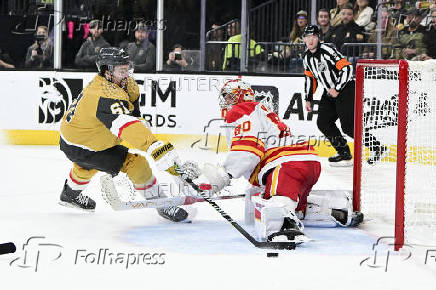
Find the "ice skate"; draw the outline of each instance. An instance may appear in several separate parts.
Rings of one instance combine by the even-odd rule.
[[[81,190],[74,190],[68,185],[66,181],[62,192],[60,196],[60,200],[59,204],[68,207],[72,207],[79,208],[86,211],[94,211],[96,206],[96,205],[95,201],[90,198],[90,197],[83,195]]]
[[[328,158],[328,159],[330,166],[335,167],[349,167],[353,165],[353,158],[351,154],[350,150],[347,145],[345,150],[340,151],[339,150],[337,154],[333,156]]]
[[[182,222],[187,220],[188,216],[188,212],[182,208],[177,206],[170,206],[168,207],[162,208],[158,208],[157,211],[160,216],[171,221],[176,222]]]
[[[177,206],[169,206],[165,207],[159,208],[156,209],[159,215],[164,218],[174,222],[181,222],[185,221],[188,217],[188,212],[182,208]],[[135,188],[146,200],[149,200],[163,198],[167,198],[166,194],[159,190],[159,186],[155,178],[154,179],[151,184],[141,189]]]

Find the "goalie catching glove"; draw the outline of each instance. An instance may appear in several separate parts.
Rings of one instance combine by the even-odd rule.
[[[209,196],[218,192],[230,184],[231,175],[220,165],[215,165],[208,163],[203,165],[201,170],[201,174],[196,183],[198,184],[201,190],[209,192]]]

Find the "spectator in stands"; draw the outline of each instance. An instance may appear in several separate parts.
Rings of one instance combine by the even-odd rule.
[[[386,59],[390,57],[392,53],[392,49],[391,45],[396,41],[397,31],[393,24],[392,18],[389,13],[387,9],[383,9],[381,13],[381,17],[382,43],[384,44],[382,47],[382,59]],[[370,59],[374,59],[376,56],[376,46],[372,46],[370,47],[365,47],[362,58]],[[378,30],[376,29],[372,31],[370,36],[368,40],[369,43],[377,43],[377,36]]]
[[[427,52],[425,53],[420,54],[418,58],[419,60],[436,59],[436,7],[435,7],[431,9],[430,17],[431,15],[432,19],[432,22],[429,27],[429,28],[424,34],[424,40],[423,38],[424,44],[427,48]]]
[[[308,23],[307,19],[308,15],[306,11],[302,10],[301,10],[296,14],[296,18],[294,21],[292,29],[290,33],[290,42],[293,43],[304,43],[302,36],[306,27]]]
[[[411,8],[410,10],[409,8],[408,14],[412,14],[410,19],[408,23],[413,19],[417,24],[418,22],[418,26],[417,30],[422,33],[426,33],[424,32],[427,31],[427,27],[420,24],[422,23],[425,16],[426,12],[425,10],[415,9],[417,8]]]
[[[326,36],[330,34],[331,30],[330,19],[330,15],[328,10],[323,8],[318,11],[317,20],[318,25],[320,28],[320,33],[319,40],[323,42]]]
[[[227,25],[227,37],[229,37],[229,38],[236,35],[240,33],[240,29],[239,20],[236,20]]]
[[[224,40],[223,35],[223,31],[219,25],[215,23],[211,25],[211,28],[206,35],[207,40],[210,41],[222,41]]]
[[[223,70],[239,70],[241,50],[242,50],[240,43],[242,42],[242,36],[239,30],[239,25],[237,25],[236,29],[237,34],[231,37],[227,40],[228,44],[226,46],[224,53],[224,59],[222,67]],[[249,58],[253,58],[261,54],[263,50],[260,45],[257,45],[256,41],[252,39],[249,39]]]
[[[358,0],[355,2],[354,9],[354,20],[356,24],[364,28],[365,31],[372,31],[375,27],[375,23],[371,21],[373,13],[373,9],[369,6],[369,0]]]
[[[341,24],[342,19],[341,16],[341,11],[343,7],[349,3],[349,0],[337,0],[337,7],[330,10],[331,26],[336,26],[340,24]]]
[[[412,16],[403,30],[399,31],[398,35],[398,39],[394,46],[393,51],[392,58],[397,59],[417,60],[417,56],[422,54],[426,54],[427,50],[424,43],[424,38],[425,28],[419,25],[422,19],[421,15],[418,9],[410,9],[408,13],[412,13]]]
[[[206,47],[207,70],[212,71],[216,71],[221,69],[222,65],[223,53],[225,45],[220,43],[208,43]],[[207,41],[224,41],[224,32],[221,26],[220,27],[217,23],[213,23],[211,28],[206,35]]]
[[[430,30],[430,29],[433,24],[432,19],[431,12],[433,8],[436,8],[436,0],[432,0],[430,1],[429,2],[429,8],[424,10],[425,12],[425,17],[424,15],[422,22],[421,20],[421,25],[425,27],[427,29],[425,30]]]
[[[413,7],[406,11],[406,17],[403,24],[401,24],[397,25],[397,30],[400,31],[404,30],[405,27],[408,27],[411,21],[414,20],[414,22],[418,23],[418,29],[417,27],[418,32],[424,33],[426,31],[426,27],[419,24],[422,22],[423,18],[424,11],[422,11]]]
[[[348,3],[342,7],[341,14],[341,18],[342,20],[340,25],[333,27],[330,36],[325,39],[325,42],[329,42],[335,44],[336,48],[342,53],[347,56],[359,56],[359,48],[353,47],[352,51],[348,51],[344,48],[343,50],[341,46],[345,43],[361,43],[365,42],[365,38],[363,28],[357,25],[354,21],[354,17],[353,6],[351,3]]]
[[[13,65],[13,61],[10,57],[9,54],[5,53],[0,47],[0,69],[11,69],[15,68],[14,63]]]
[[[304,31],[308,24],[308,14],[305,10],[301,10],[296,13],[296,18],[293,23],[293,27],[290,34],[290,42],[293,44],[304,44],[303,35]],[[288,72],[293,72],[297,73],[303,71],[303,62],[301,56],[298,52],[302,53],[301,49],[297,47],[286,46],[284,50],[280,53],[285,63],[289,63],[290,71]]]
[[[154,45],[148,40],[148,27],[143,23],[138,23],[135,32],[135,42],[128,43],[127,47],[125,48],[130,58],[134,63],[136,72],[149,72],[155,70],[156,58],[156,49]]]
[[[95,68],[95,62],[98,54],[101,48],[110,47],[110,44],[101,36],[103,32],[103,28],[101,20],[92,20],[89,24],[90,31],[91,35],[82,45],[77,54],[75,58],[75,64],[80,67],[85,68]]]
[[[37,31],[35,35],[35,42],[28,48],[26,57],[25,62],[25,67],[32,68],[53,68],[53,44],[48,34],[48,28],[45,26],[38,26]]]
[[[167,67],[166,68],[167,70],[176,71],[180,71],[184,69],[188,64],[183,53],[183,46],[180,44],[175,44],[173,47],[172,51],[169,53],[169,57],[166,63]]]
[[[404,8],[404,4],[403,0],[394,0],[394,5],[393,7],[389,9],[390,13],[391,13],[394,24],[394,26],[403,25],[407,14],[407,10]]]

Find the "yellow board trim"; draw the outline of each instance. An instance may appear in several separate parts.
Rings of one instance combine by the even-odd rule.
[[[228,152],[226,138],[222,136],[221,137],[209,135],[206,143],[206,134],[155,134],[156,138],[171,142],[176,148],[181,147],[181,148],[186,147],[196,149],[208,150],[212,152]],[[59,132],[54,130],[3,130],[4,139],[6,144],[17,145],[59,145]],[[335,152],[334,148],[327,142],[321,142],[314,146],[315,151],[319,156],[324,157],[334,156]],[[353,143],[349,141],[349,145],[352,151],[353,149]],[[121,143],[127,145],[129,144]]]
[[[7,144],[16,145],[59,145],[59,135],[60,137],[59,131],[47,130],[3,130],[6,141]]]

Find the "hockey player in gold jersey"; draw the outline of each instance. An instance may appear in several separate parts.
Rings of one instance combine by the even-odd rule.
[[[62,119],[60,130],[60,148],[74,164],[66,181],[60,198],[63,205],[78,207],[87,210],[95,210],[95,202],[87,196],[81,195],[83,190],[98,171],[102,171],[115,176],[121,171],[127,174],[136,189],[146,198],[156,197],[158,190],[157,182],[146,159],[142,155],[129,153],[127,148],[119,143],[124,140],[137,149],[148,152],[155,159],[158,169],[167,171],[176,176],[175,167],[179,164],[179,159],[171,144],[156,139],[151,132],[146,121],[140,119],[139,102],[139,88],[132,76],[133,66],[129,60],[129,56],[121,49],[115,48],[101,48],[96,62],[99,72],[72,104]],[[187,212],[183,209],[178,207],[158,208],[159,215],[174,221],[181,221],[187,219]]]

